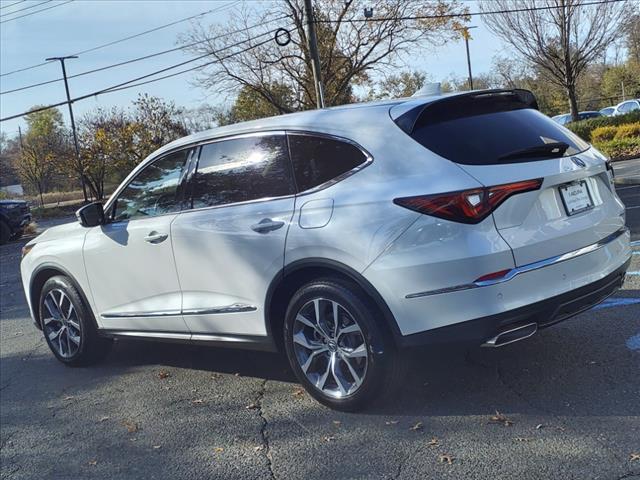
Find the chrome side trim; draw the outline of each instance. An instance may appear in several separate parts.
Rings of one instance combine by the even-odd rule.
[[[250,305],[237,303],[232,305],[217,307],[193,309],[181,310],[175,310],[148,312],[137,312],[109,313],[100,315],[103,318],[123,318],[146,317],[160,317],[186,315],[201,315],[216,314],[235,313],[256,311],[258,307]]]
[[[235,313],[255,311],[258,310],[256,306],[249,305],[236,303],[236,304],[225,306],[209,308],[189,309],[183,310],[182,315],[201,315],[216,314]]]
[[[109,313],[101,314],[101,318],[124,318],[147,317],[158,317],[173,316],[177,316],[181,315],[180,310],[170,310],[166,311],[158,311],[136,312],[123,312]]]
[[[563,262],[595,251],[614,241],[621,236],[628,233],[629,229],[625,227],[621,229],[595,243],[570,252],[511,269],[503,276],[499,278],[465,284],[433,290],[408,294],[404,297],[408,299],[434,295],[494,285],[506,282],[520,274],[529,272]]]

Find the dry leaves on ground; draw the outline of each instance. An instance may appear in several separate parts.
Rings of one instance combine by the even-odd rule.
[[[515,440],[515,441],[520,442],[528,442],[532,440],[531,438],[520,437],[516,437]]]
[[[389,420],[391,421],[387,421],[386,420],[385,425],[389,426],[390,425],[394,425],[398,424],[398,421],[396,420]]]
[[[202,399],[196,399],[192,400],[192,403],[195,404],[203,404],[204,402],[204,400]]]
[[[419,431],[423,430],[424,427],[422,422],[417,422],[417,423],[408,429],[411,431]]]
[[[341,421],[337,420],[333,420],[332,422],[334,425],[339,426],[341,425]]]
[[[245,408],[249,410],[258,409],[260,405],[254,402],[246,406]]]
[[[294,390],[292,394],[293,396],[300,397],[304,395],[305,394],[305,390],[303,388],[299,388],[299,387],[295,389]]]
[[[491,416],[488,422],[490,424],[501,424],[505,426],[512,426],[514,422],[510,420],[504,415],[502,414],[498,411],[496,411],[495,415]]]
[[[215,447],[214,449],[214,453],[220,453],[224,451],[224,448],[220,447]]]
[[[165,370],[160,370],[158,373],[158,378],[162,380],[166,379],[166,378],[170,377],[170,373]]]
[[[640,461],[640,453],[631,453],[630,456],[630,461]]]
[[[103,416],[99,419],[99,423],[102,423],[110,419],[110,417],[108,416]]]
[[[452,464],[455,459],[452,455],[446,454],[441,454],[440,456],[439,454],[439,459],[440,463],[446,463],[450,465]]]
[[[88,461],[88,465],[93,466],[97,465],[97,460],[93,459],[95,460],[92,460]]]
[[[439,446],[439,442],[437,438],[433,438],[428,442],[428,446],[432,447]]]
[[[129,420],[123,420],[122,425],[126,427],[126,428],[129,433],[133,433],[138,432],[139,428],[137,423]]]
[[[324,436],[323,439],[326,442],[330,442],[335,440],[335,436]]]

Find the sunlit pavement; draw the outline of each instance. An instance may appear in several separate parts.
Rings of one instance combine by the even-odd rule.
[[[283,359],[277,355],[143,342],[119,342],[104,362],[93,368],[71,369],[58,364],[30,320],[19,282],[18,263],[22,241],[0,247],[0,454],[2,478],[222,478],[420,478],[618,479],[640,477],[640,269],[640,187],[619,187],[636,244],[625,288],[600,306],[514,345],[492,350],[422,352],[414,355],[406,386],[398,395],[361,414],[342,414],[323,408],[298,388]]]

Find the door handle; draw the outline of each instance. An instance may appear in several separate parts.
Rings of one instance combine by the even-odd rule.
[[[259,233],[267,233],[271,231],[276,230],[280,228],[284,225],[284,221],[275,221],[269,218],[264,218],[258,224],[251,225],[251,229]]]
[[[156,231],[151,231],[148,235],[144,237],[144,240],[149,243],[156,244],[160,243],[167,239],[168,238],[168,234],[160,233]]]

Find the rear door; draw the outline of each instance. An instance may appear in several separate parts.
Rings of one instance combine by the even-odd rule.
[[[561,254],[595,243],[624,226],[624,207],[616,195],[608,174],[604,157],[575,135],[538,111],[535,104],[515,94],[499,92],[455,97],[423,112],[428,117],[417,121],[411,136],[430,150],[456,163],[485,186],[492,186],[533,179],[543,179],[540,190],[515,195],[507,199],[493,214],[497,229],[513,251],[516,265],[520,266]]]
[[[295,190],[284,132],[271,132],[221,140],[202,146],[197,167],[191,182],[191,208],[181,213],[172,224],[172,233],[177,272],[183,295],[182,310],[183,316],[193,335],[210,334],[249,336],[263,336],[267,334],[263,307],[270,283],[283,267],[285,240],[294,209]]]

